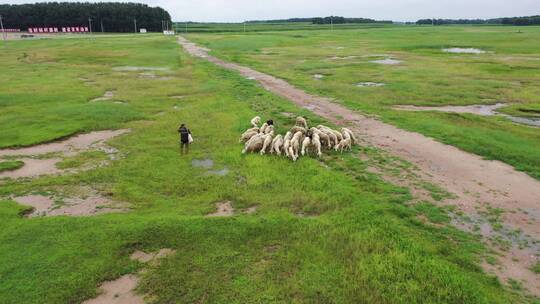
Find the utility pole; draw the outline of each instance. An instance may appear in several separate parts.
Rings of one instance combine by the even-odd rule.
[[[161,21],[162,29],[162,33],[164,30],[164,20]]]
[[[136,18],[134,18],[134,32],[137,33],[137,27]]]
[[[4,29],[3,24],[2,15],[0,15],[0,27],[2,32],[2,36],[4,41],[7,40],[6,33]]]
[[[92,20],[89,16],[88,20],[89,24],[89,31],[91,37],[92,34],[92,23],[91,25]]]
[[[101,18],[100,22],[101,28],[101,32],[104,33],[104,30],[103,21]]]
[[[331,24],[331,30],[332,32],[334,28],[333,25],[333,16],[330,16]]]

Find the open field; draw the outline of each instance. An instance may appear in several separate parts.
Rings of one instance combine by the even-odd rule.
[[[527,282],[500,280],[481,268],[483,261],[497,265],[498,254],[474,233],[461,232],[451,224],[453,206],[439,207],[434,203],[450,195],[432,184],[419,185],[429,197],[417,202],[412,190],[383,180],[383,174],[412,170],[411,165],[373,147],[360,146],[348,154],[330,153],[320,160],[304,157],[297,164],[275,156],[241,155],[238,138],[255,114],[274,119],[280,134],[294,123],[294,115],[305,115],[313,125],[331,122],[266,91],[251,80],[185,53],[173,37],[147,35],[80,39],[12,41],[4,48],[0,63],[9,73],[0,74],[4,89],[0,94],[0,148],[26,147],[53,141],[60,146],[70,136],[100,130],[126,130],[107,138],[106,148],[87,145],[80,153],[49,148],[34,159],[59,158],[59,169],[71,169],[64,173],[33,178],[0,180],[0,303],[78,303],[96,296],[99,284],[133,273],[141,278],[136,291],[152,303],[534,303],[523,287]],[[415,104],[421,95],[424,104],[443,104],[459,93],[450,89],[437,92],[433,77],[426,75],[421,83],[409,77],[434,70],[413,60],[428,55],[438,72],[446,71],[439,57],[472,71],[470,62],[481,59],[436,53],[435,48],[405,51],[389,46],[404,33],[383,32],[383,41],[377,50],[378,33],[358,31],[264,33],[259,35],[187,35],[192,39],[210,46],[220,57],[249,65],[281,77],[309,91],[335,98],[349,108],[377,115],[406,129],[416,130],[484,156],[500,159],[539,178],[538,129],[513,124],[502,118],[483,118],[458,114],[400,112],[389,109],[394,104]],[[462,99],[454,104],[469,104],[478,97],[514,96],[527,109],[535,109],[540,102],[535,95],[536,73],[517,74],[485,73],[495,80],[445,78],[448,86],[462,88]],[[54,197],[54,210],[62,210],[74,198],[98,197],[121,203],[116,212],[91,216],[39,216],[14,200],[28,195]],[[355,52],[371,53],[378,51],[390,52],[406,63],[394,72],[392,67],[360,62],[325,61],[327,56],[357,56]],[[188,156],[179,155],[176,130],[180,122],[187,122],[196,140]],[[134,251],[156,252],[163,247],[177,251],[158,263],[147,265],[129,258]],[[229,202],[234,209],[233,217],[210,217],[219,202]],[[376,76],[389,85],[381,88],[357,88],[348,85],[372,80]],[[18,159],[13,150],[2,150],[5,163]],[[522,46],[532,58],[538,51],[530,43]],[[521,82],[521,91],[506,83],[508,79]],[[211,161],[210,167],[199,167],[197,161]],[[356,35],[366,36],[366,43],[353,40]],[[500,215],[495,209],[489,215],[496,222]],[[534,69],[536,61],[518,57],[523,60]],[[312,79],[314,73],[327,75],[321,80]],[[415,37],[422,46],[423,33]],[[522,116],[522,107],[511,110]],[[479,94],[483,84],[490,85]]]
[[[186,23],[176,23],[174,24],[176,32],[183,33],[187,32],[190,33],[224,33],[245,32],[257,32],[280,31],[314,30],[330,30],[333,28],[334,30],[357,29],[361,29],[387,27],[392,25],[379,23],[353,24],[334,24],[336,25],[325,24],[317,25],[310,22],[300,22],[292,23],[288,22],[276,23],[207,23],[188,23],[186,28]]]
[[[261,71],[280,77],[309,92],[334,98],[350,108],[378,115],[384,120],[406,129],[419,132],[467,151],[492,159],[502,160],[540,180],[540,133],[538,129],[514,124],[503,117],[482,117],[474,115],[435,112],[414,113],[391,110],[394,105],[416,105],[429,106],[510,103],[509,107],[500,111],[519,116],[530,116],[538,118],[540,72],[540,44],[536,42],[540,36],[540,27],[464,26],[433,27],[397,26],[374,29],[339,31],[304,31],[252,34],[219,34],[189,35],[190,39],[212,49],[211,53],[221,58],[253,67]],[[477,48],[488,52],[484,54],[460,54],[444,53],[443,48]],[[371,61],[393,58],[402,62],[396,65],[383,65]],[[358,87],[365,82],[385,84],[379,87]]]

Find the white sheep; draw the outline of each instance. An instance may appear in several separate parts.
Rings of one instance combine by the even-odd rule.
[[[313,126],[310,130],[312,134],[317,134],[319,138],[319,141],[320,143],[325,145],[326,146],[330,149],[332,144],[329,136],[318,129],[314,127]]]
[[[306,153],[306,149],[308,149],[311,144],[311,140],[310,137],[305,137],[305,138],[302,143],[301,150],[301,154],[303,157]]]
[[[344,127],[344,128],[341,129],[343,135],[344,134],[346,133],[350,136],[352,144],[354,144],[358,142],[353,132],[349,129]]]
[[[251,130],[253,131],[246,131],[241,137],[239,142],[246,142],[250,140],[253,137],[259,134],[260,133],[256,130]]]
[[[342,153],[345,150],[351,150],[351,138],[349,137],[347,138],[342,140],[336,147],[336,152],[339,149]]]
[[[283,145],[284,142],[283,137],[282,135],[278,135],[272,140],[271,147],[271,154],[276,153],[277,155],[281,155],[281,150],[280,150]]]
[[[268,125],[264,131],[265,134],[269,134],[274,132],[274,126],[272,125]]]
[[[291,141],[293,135],[291,131],[287,132],[284,138],[284,142],[283,146],[284,150],[286,156],[289,156],[289,149]]]
[[[300,133],[305,134],[307,132],[306,128],[298,126],[293,126],[295,127],[292,127],[290,131],[294,134],[298,132],[302,132]]]
[[[289,157],[291,157],[293,161],[296,161],[299,155],[300,149],[301,141],[303,141],[303,136],[302,132],[299,131],[294,134],[290,142],[289,151]]]
[[[270,133],[265,135],[264,138],[263,146],[260,152],[261,155],[264,155],[271,146],[272,141],[273,137],[273,131]]]
[[[244,150],[243,148],[242,154],[245,154],[249,152],[256,152],[261,150],[264,144],[264,134],[258,134],[254,136],[245,144]]]
[[[259,132],[264,134],[266,129],[268,126],[268,125],[269,124],[265,123],[259,128]]]
[[[251,121],[251,125],[254,127],[258,128],[261,121],[261,118],[258,116],[254,117]]]
[[[299,117],[296,118],[296,126],[303,127],[301,128],[307,129],[308,127],[308,126],[307,122],[305,118],[299,116]]]
[[[322,156],[321,145],[321,143],[319,135],[316,133],[315,132],[312,136],[311,142],[311,146],[313,147],[316,152],[317,150],[317,156],[320,157]]]

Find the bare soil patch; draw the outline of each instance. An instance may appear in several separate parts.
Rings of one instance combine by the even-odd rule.
[[[124,134],[131,131],[127,129],[122,130],[106,131],[99,131],[78,135],[65,140],[17,149],[0,149],[0,158],[5,157],[13,157],[24,162],[24,166],[16,170],[10,171],[0,173],[0,179],[5,178],[23,178],[28,177],[30,178],[39,176],[65,173],[75,171],[73,170],[64,170],[58,169],[56,165],[63,160],[57,155],[59,154],[65,157],[76,155],[84,151],[91,150],[98,150],[102,151],[108,155],[110,160],[114,160],[118,159],[118,150],[105,144],[106,141],[113,138]],[[46,157],[48,153],[55,156]],[[91,169],[95,167],[88,167],[85,170]],[[106,164],[98,164],[98,166]]]
[[[361,82],[356,84],[357,87],[381,87],[386,85],[384,83],[368,82]]]
[[[230,217],[234,215],[234,209],[232,205],[232,202],[228,201],[222,201],[224,202],[220,202],[216,203],[216,212],[207,215],[207,217]]]
[[[164,258],[176,253],[176,251],[172,249],[166,248],[162,248],[164,249],[161,249],[157,252],[148,253],[138,250],[133,253],[130,257],[133,260],[140,261],[138,262],[144,263],[155,262],[162,258]]]
[[[89,216],[107,213],[120,212],[125,212],[125,204],[111,201],[111,200],[100,195],[95,191],[91,196],[81,197],[67,197],[67,198],[55,196],[35,195],[28,195],[16,197],[12,199],[20,204],[30,206],[34,208],[33,212],[27,215],[27,217],[52,216],[58,216],[62,215],[73,216]]]
[[[189,54],[208,60],[222,67],[237,71],[244,77],[255,77],[265,89],[292,101],[296,105],[309,109],[318,115],[338,125],[347,126],[360,136],[364,144],[380,148],[415,165],[418,169],[417,175],[420,180],[425,180],[446,190],[457,198],[448,200],[444,203],[456,204],[465,214],[475,214],[475,207],[482,207],[482,202],[492,207],[508,211],[501,219],[504,225],[529,235],[537,241],[540,236],[539,219],[535,216],[536,212],[524,212],[515,210],[539,209],[540,198],[540,182],[502,162],[486,160],[479,156],[465,152],[455,147],[438,142],[421,134],[403,130],[376,119],[351,110],[327,98],[309,94],[280,79],[237,64],[226,62],[218,58],[208,55],[206,51],[180,36],[178,40]],[[540,276],[536,276],[534,280],[528,281],[525,287],[535,295],[540,296]],[[520,260],[515,264],[525,273],[529,270],[529,262]]]
[[[151,67],[133,66],[123,66],[119,67],[114,67],[113,70],[114,71],[130,72],[143,71],[168,71],[169,69],[170,68],[162,67]]]
[[[369,62],[385,65],[397,65],[402,63],[402,61],[389,58],[385,58],[387,59],[375,60]]]
[[[95,98],[90,101],[92,102],[107,101],[111,100],[114,96],[114,92],[112,91],[106,91],[102,97]]]

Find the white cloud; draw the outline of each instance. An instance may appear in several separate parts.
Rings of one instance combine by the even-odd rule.
[[[493,18],[497,17],[535,15],[540,14],[540,0],[383,0],[279,0],[182,0],[142,0],[141,2],[154,6],[160,6],[169,11],[175,21],[187,21],[237,22],[246,20],[273,19],[335,15],[350,17],[367,17],[381,20],[412,21],[423,18]],[[9,4],[24,3],[28,1],[13,0],[3,1]],[[70,0],[57,0],[62,1],[78,2]],[[48,0],[38,0],[38,2],[45,2]]]

